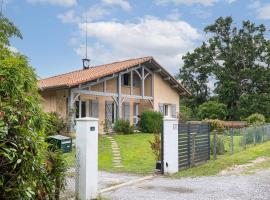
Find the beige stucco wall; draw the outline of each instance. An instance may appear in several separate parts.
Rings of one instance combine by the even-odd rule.
[[[175,104],[176,106],[177,116],[179,112],[179,95],[177,91],[175,89],[171,88],[167,81],[163,80],[163,78],[157,73],[155,73],[154,78],[154,109],[158,111],[159,109],[158,105],[160,104],[158,103],[167,104]]]

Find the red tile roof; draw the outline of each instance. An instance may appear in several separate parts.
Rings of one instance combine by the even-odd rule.
[[[168,73],[165,69],[160,66],[153,58],[154,57],[148,56],[150,57],[145,57],[133,59],[126,60],[98,66],[91,67],[88,69],[83,69],[51,77],[39,80],[38,85],[40,90],[50,89],[61,88],[69,88],[86,82],[95,80],[99,78],[113,74],[144,63],[148,61],[155,61],[155,63],[167,73]],[[176,80],[175,80],[181,89],[189,94],[189,92]]]

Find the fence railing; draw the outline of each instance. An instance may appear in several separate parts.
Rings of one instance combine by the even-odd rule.
[[[221,132],[223,133],[218,133],[217,131],[213,131],[211,134],[211,153],[215,160],[217,155],[227,154],[225,153],[233,154],[254,145],[265,142],[270,140],[270,126],[269,124],[267,125],[250,127],[239,129],[231,129]]]

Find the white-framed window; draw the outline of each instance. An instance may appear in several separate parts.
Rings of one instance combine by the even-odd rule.
[[[159,103],[159,112],[161,112],[162,113],[164,117],[170,117],[175,118],[177,117],[176,104],[170,104],[166,103],[168,104]]]
[[[169,105],[165,104],[164,107],[164,116],[169,116]]]

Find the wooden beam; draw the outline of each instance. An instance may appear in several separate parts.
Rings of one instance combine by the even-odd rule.
[[[104,83],[103,82],[114,78],[118,76],[117,74],[112,74],[112,75],[102,78],[98,79],[94,81],[89,82],[81,85],[81,88],[85,88],[90,87],[94,85],[96,85],[100,83]]]
[[[167,80],[165,81],[172,79],[169,77],[167,77],[162,80]]]
[[[87,95],[100,96],[117,97],[118,97],[118,93],[113,93],[96,91],[84,90],[73,89],[73,92],[76,93],[85,94]],[[153,99],[153,97],[151,96],[145,96],[143,97],[139,95],[135,95],[121,94],[122,97],[125,97],[129,99]]]
[[[145,80],[150,73],[148,72],[144,77]]]
[[[145,69],[148,73],[153,74],[153,72],[151,70],[144,66]]]
[[[142,79],[142,78],[141,74],[136,70],[138,69],[133,70],[136,72],[140,79]]]
[[[161,69],[158,69],[154,72],[157,73],[161,72]]]

